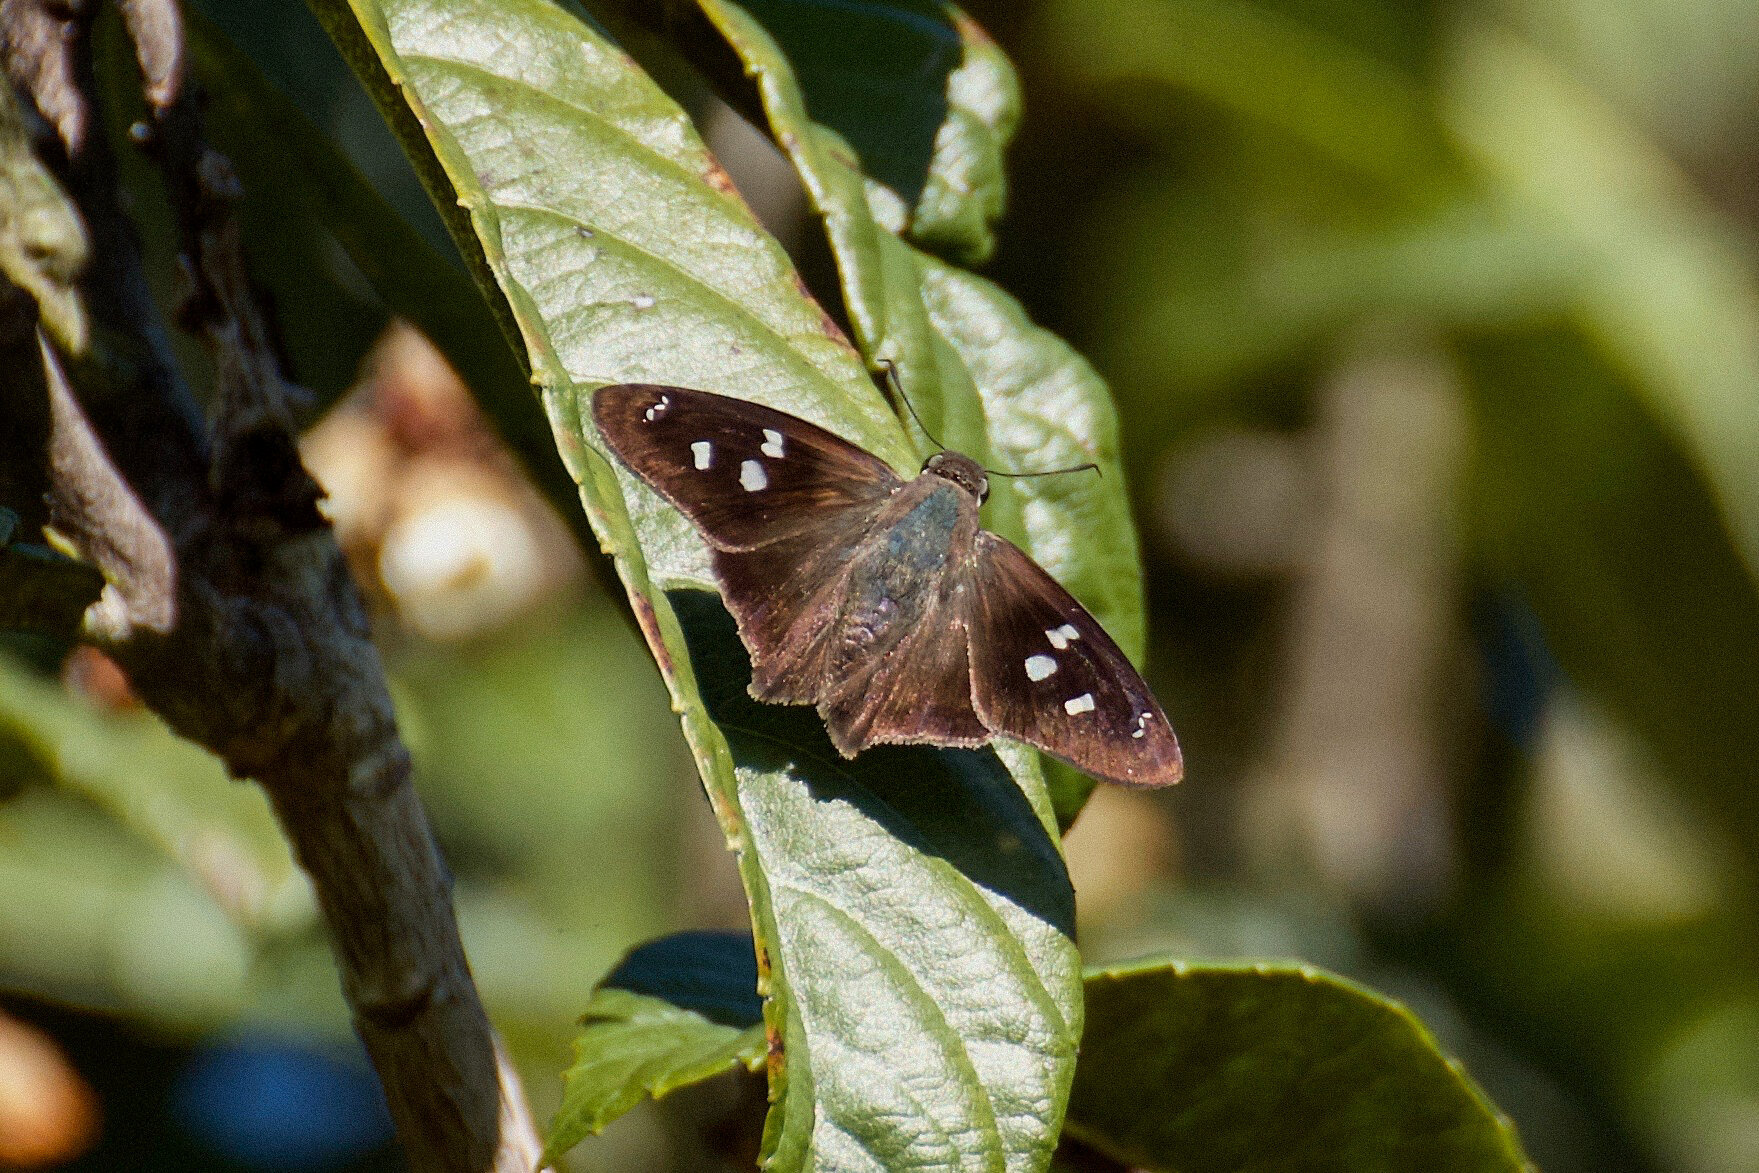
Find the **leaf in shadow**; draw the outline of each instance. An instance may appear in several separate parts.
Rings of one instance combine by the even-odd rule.
[[[1393,1001],[1312,967],[1287,964],[1188,964],[1176,961],[1148,960],[1089,973],[1087,985],[1090,1016],[1068,1122],[1070,1135],[1119,1162],[1149,1170],[1277,1170],[1281,1173],[1435,1173],[1534,1173],[1511,1127],[1409,1011]]]

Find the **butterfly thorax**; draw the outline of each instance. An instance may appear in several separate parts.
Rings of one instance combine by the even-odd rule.
[[[877,666],[881,656],[930,623],[930,617],[964,581],[961,573],[971,561],[979,528],[978,509],[988,481],[980,465],[957,452],[941,452],[926,460],[922,474],[899,488],[879,512],[866,538],[853,544],[848,559],[847,594],[842,605],[831,663],[835,675],[850,678],[852,665],[864,661]],[[963,638],[963,629],[947,633]]]
[[[849,675],[851,663],[894,646],[931,624],[931,616],[964,581],[955,568],[963,568],[971,559],[978,531],[977,500],[964,485],[949,477],[923,475],[899,489],[879,515],[867,537],[852,546],[848,558],[847,592],[842,605],[832,662],[839,676]]]
[[[885,544],[887,561],[901,572],[919,574],[936,570],[945,562],[953,534],[959,519],[959,496],[945,486],[932,483],[917,491],[906,490],[910,507],[887,531]]]
[[[931,455],[923,464],[921,472],[940,477],[957,485],[976,498],[979,503],[986,502],[989,490],[987,472],[978,462],[959,452],[948,450]]]

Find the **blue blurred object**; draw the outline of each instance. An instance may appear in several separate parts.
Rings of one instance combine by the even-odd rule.
[[[181,1125],[197,1140],[217,1154],[244,1165],[265,1170],[328,1170],[352,1163],[392,1140],[391,1124],[378,1082],[363,1062],[353,1062],[282,1039],[235,1039],[197,1050],[178,1077],[173,1092],[173,1110]]]
[[[1547,701],[1554,689],[1566,681],[1550,649],[1538,617],[1523,598],[1504,590],[1482,597],[1474,607],[1473,627],[1484,670],[1482,682],[1484,708],[1491,722],[1510,742],[1523,749],[1532,748]]]

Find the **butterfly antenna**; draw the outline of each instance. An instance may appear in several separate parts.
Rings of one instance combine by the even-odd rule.
[[[887,357],[877,361],[884,367],[888,383],[896,396],[905,406],[911,417],[932,443],[939,449],[946,450],[947,446],[931,433],[904,392],[893,361]],[[1080,464],[1062,468],[1024,472],[1007,472],[985,469],[986,474],[1010,478],[1023,478],[1074,473],[1091,470],[1103,478],[1103,472],[1095,462],[1085,462]]]
[[[926,436],[937,449],[945,450],[946,446],[928,429],[905,394],[893,361],[887,357],[878,360],[885,370],[887,381],[896,397],[903,403],[911,417]]]
[[[1057,475],[1081,472],[1091,470],[1103,478],[1103,472],[1095,462],[1085,462],[1077,465],[1047,470],[1040,470],[1025,472],[1008,472],[986,469],[987,475],[1011,478],[1022,478]]]

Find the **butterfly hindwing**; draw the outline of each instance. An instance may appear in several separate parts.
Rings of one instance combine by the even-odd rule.
[[[977,746],[989,741],[991,734],[972,706],[967,642],[962,617],[970,594],[962,582],[933,600],[925,607],[920,623],[902,637],[884,658],[862,660],[854,671],[836,681],[819,706],[832,741],[846,757],[875,744],[929,744],[945,746]]]
[[[847,509],[820,516],[822,524],[751,550],[714,552],[714,569],[724,589],[724,597],[753,660],[752,696],[770,703],[815,704],[819,699],[848,583],[847,533],[870,515],[865,510]]]
[[[826,512],[876,504],[904,483],[885,462],[836,435],[802,419],[748,401],[676,387],[624,383],[601,388],[593,397],[593,418],[609,447],[627,466],[687,516],[718,550],[747,550],[820,527]]]
[[[631,471],[685,514],[711,544],[716,575],[753,661],[752,694],[762,701],[816,705],[838,750],[849,757],[874,744],[909,743],[972,747],[999,735],[1028,743],[1098,778],[1141,787],[1176,782],[1183,770],[1177,740],[1144,681],[1095,619],[1018,547],[977,527],[986,474],[973,460],[948,451],[931,458],[922,474],[907,483],[880,459],[810,422],[745,401],[677,387],[626,383],[602,388],[593,397],[593,417],[608,447]]]
[[[1183,770],[1178,742],[1157,701],[1125,655],[1081,604],[1015,545],[989,532],[978,534],[970,640],[973,694],[978,714],[994,733],[1029,743],[1098,778],[1128,785],[1155,786],[1177,782]]]

